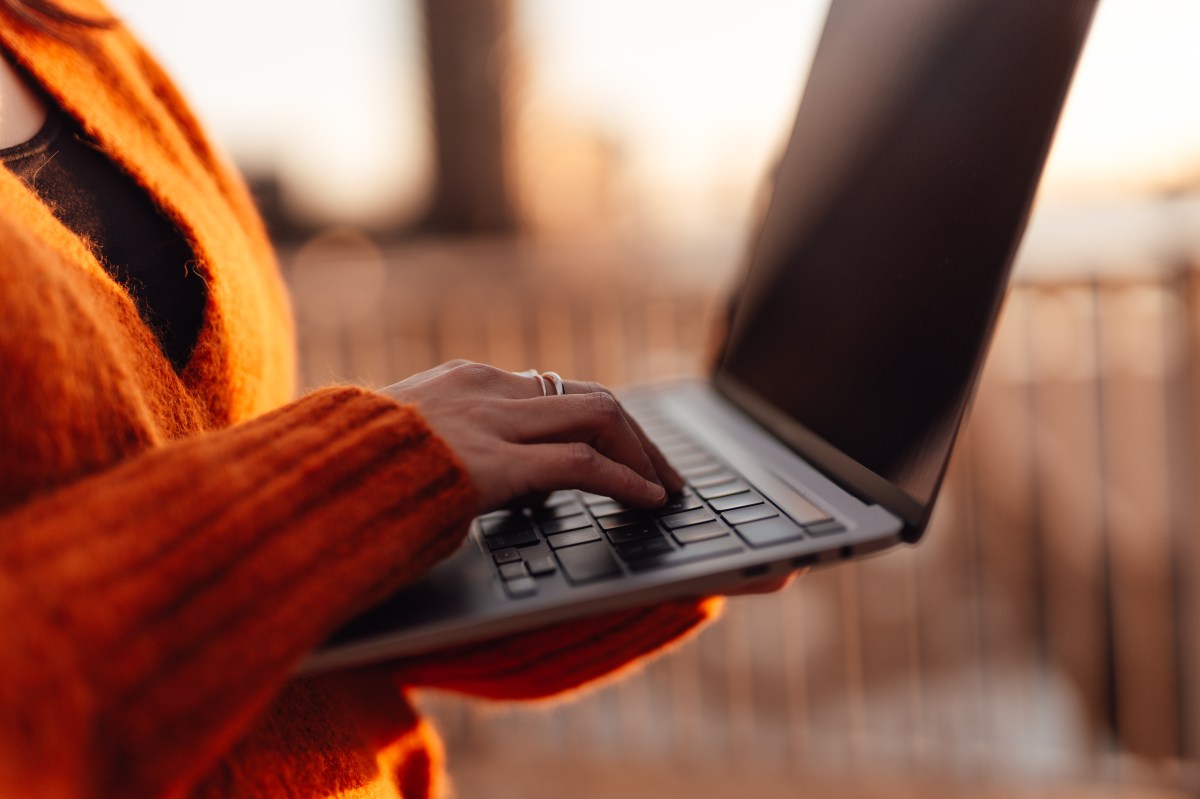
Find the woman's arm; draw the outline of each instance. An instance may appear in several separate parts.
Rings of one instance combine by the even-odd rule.
[[[6,619],[0,670],[0,793],[7,796],[72,795],[152,796],[194,779],[214,762],[286,680],[300,658],[336,626],[417,575],[457,545],[476,506],[476,495],[455,458],[412,408],[358,389],[329,389],[246,424],[164,446],[34,500],[0,517],[0,618]],[[55,779],[82,783],[62,785],[58,794],[51,786]]]
[[[153,795],[197,777],[219,757],[285,681],[299,659],[341,622],[390,593],[453,549],[476,510],[528,491],[579,485],[649,505],[663,489],[637,473],[651,460],[616,413],[594,413],[610,401],[556,396],[551,414],[542,400],[511,399],[502,387],[529,388],[497,371],[469,365],[446,369],[399,394],[418,399],[472,458],[488,497],[476,492],[453,453],[414,408],[370,392],[348,388],[324,390],[251,422],[148,450],[115,466],[31,500],[0,516],[0,612],[6,620],[8,644],[0,656],[0,738],[10,770],[0,769],[0,786],[6,794],[37,796],[52,774],[121,796]],[[534,417],[540,429],[531,435],[520,420]],[[67,795],[86,793],[83,785],[66,786]]]

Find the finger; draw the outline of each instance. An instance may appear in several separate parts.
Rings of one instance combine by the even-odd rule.
[[[548,492],[543,492],[535,491],[516,498],[509,504],[514,508],[523,508],[528,507],[536,510],[544,506],[550,495]]]
[[[683,489],[685,481],[669,462],[656,445],[646,434],[641,426],[633,416],[622,408],[629,424],[642,443],[643,448],[650,460],[660,483],[672,494],[679,494]],[[577,381],[566,381],[567,394],[602,392],[612,395],[611,391],[597,383]]]
[[[609,497],[622,503],[637,507],[657,507],[666,499],[666,493],[663,487],[646,479],[627,466],[612,460],[586,444],[577,441],[565,443],[532,444],[521,446],[513,467],[521,484],[519,493],[544,492],[574,488]]]
[[[653,441],[648,437],[635,418],[627,414],[630,423],[635,433],[640,438],[660,480],[669,493],[678,494],[683,490],[685,482],[683,478],[669,462]]]
[[[546,377],[536,370],[531,369],[513,373],[520,377],[525,378],[529,378],[535,381],[542,396],[548,396],[550,392]]]
[[[521,402],[505,403],[500,407],[510,440],[525,442],[558,442],[581,441],[589,444],[607,457],[632,469],[646,480],[662,484],[640,437],[636,434],[618,402],[609,393],[594,393],[547,397]]]
[[[484,395],[512,399],[525,399],[542,397],[544,394],[537,379],[532,377],[485,364],[473,362],[460,362],[444,373],[445,378],[461,386],[462,392],[479,392]]]

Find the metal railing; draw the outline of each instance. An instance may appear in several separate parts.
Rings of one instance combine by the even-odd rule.
[[[717,763],[787,773],[807,769],[898,774],[946,773],[973,778],[1061,779],[1197,788],[1192,765],[1200,754],[1200,597],[1196,592],[1198,498],[1200,282],[1182,267],[1162,277],[1019,284],[1010,296],[969,424],[960,441],[931,529],[921,545],[812,573],[782,593],[732,601],[721,623],[633,676],[557,707],[490,706],[438,695],[424,699],[457,756],[485,757],[499,742],[521,740],[521,750],[654,764]],[[619,384],[700,369],[719,302],[714,288],[642,285],[640,290],[549,277],[517,250],[486,251],[486,269],[433,248],[389,255],[367,248],[301,253],[288,263],[302,324],[301,352],[306,384],[352,379],[375,386],[455,356],[483,360],[516,370],[536,366]]]

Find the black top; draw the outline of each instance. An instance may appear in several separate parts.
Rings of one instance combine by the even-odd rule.
[[[195,269],[195,254],[177,226],[154,204],[147,191],[123,172],[80,127],[78,121],[50,102],[46,122],[32,140],[0,151],[0,162],[22,180],[49,207],[57,218],[89,245],[107,272],[130,292],[145,323],[155,332],[161,347],[177,372],[183,370],[199,335],[207,298],[207,286]]]

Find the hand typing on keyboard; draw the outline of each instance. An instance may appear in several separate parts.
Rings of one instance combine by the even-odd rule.
[[[683,487],[683,480],[608,390],[595,384],[565,381],[565,395],[544,396],[539,380],[481,364],[455,360],[383,389],[381,393],[399,402],[415,404],[432,430],[449,445],[469,474],[479,495],[478,513],[487,512],[526,496],[573,488],[611,497],[634,508],[658,507]]]
[[[813,536],[829,535],[844,528],[814,505],[806,515],[790,515],[760,492],[711,449],[643,398],[632,398],[631,405],[655,445],[655,452],[671,459],[685,483],[662,504],[651,508],[635,506],[598,492],[560,490],[525,504],[490,513],[480,518],[479,529],[505,594],[518,599],[537,595],[543,587],[556,584],[587,585],[657,571],[670,570],[792,543]],[[735,594],[763,593],[781,589],[794,575],[766,575],[727,592]]]

